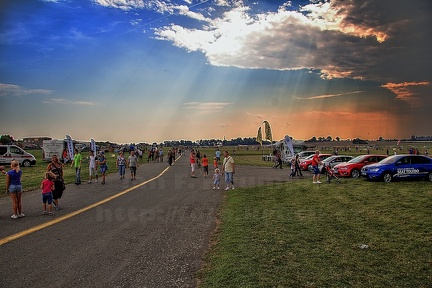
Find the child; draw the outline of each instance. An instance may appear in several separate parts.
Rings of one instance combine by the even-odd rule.
[[[202,159],[201,159],[203,170],[204,178],[207,178],[208,174],[209,159],[207,158],[206,154],[204,154]]]
[[[220,171],[217,167],[215,170],[215,172],[212,179],[214,184],[213,190],[217,188],[219,191],[220,187],[220,180],[221,176]]]
[[[218,168],[218,164],[219,162],[217,157],[214,157],[213,163],[214,167],[214,169],[217,169]]]
[[[295,168],[296,159],[293,157],[290,162],[291,173],[290,176],[292,178],[294,178],[296,174],[296,166]]]
[[[42,190],[43,211],[43,215],[53,215],[52,208],[53,197],[53,193],[52,192],[55,188],[53,180],[56,176],[51,172],[46,172],[45,174],[45,178],[41,183],[40,187]],[[47,207],[46,202],[48,202],[48,210],[47,212]]]

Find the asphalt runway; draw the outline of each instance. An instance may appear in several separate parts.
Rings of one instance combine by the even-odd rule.
[[[83,185],[69,184],[60,202],[63,209],[55,212],[53,216],[43,215],[40,190],[23,193],[23,212],[27,217],[14,220],[10,218],[12,208],[9,197],[0,198],[0,287],[183,287],[196,287],[196,274],[203,265],[202,259],[208,248],[211,236],[216,227],[217,217],[225,193],[230,191],[212,190],[212,167],[208,178],[203,178],[200,170],[196,174],[199,178],[191,178],[187,155],[181,157],[170,167],[165,163],[146,163],[138,168],[136,180],[131,181],[127,169],[126,178],[122,180],[114,173],[109,175],[105,185],[98,183],[87,184],[87,167],[82,170]],[[289,177],[290,169],[272,169],[269,161],[269,167],[236,166],[235,183],[237,188],[292,181]],[[306,177],[310,177],[310,172],[305,172]],[[223,177],[221,183],[224,188]]]

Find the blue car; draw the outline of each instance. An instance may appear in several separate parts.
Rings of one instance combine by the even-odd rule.
[[[411,179],[424,179],[432,181],[432,158],[419,155],[395,155],[386,158],[379,162],[378,163],[364,166],[361,171],[361,175],[369,180],[382,180],[385,182],[390,182],[394,179],[402,179],[406,178]]]

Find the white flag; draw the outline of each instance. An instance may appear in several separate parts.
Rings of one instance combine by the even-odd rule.
[[[284,139],[285,142],[288,149],[289,149],[291,156],[294,156],[294,153],[293,144],[291,139],[287,134]]]
[[[67,146],[69,157],[69,159],[73,160],[74,158],[74,150],[73,141],[70,135],[66,135],[67,142]]]

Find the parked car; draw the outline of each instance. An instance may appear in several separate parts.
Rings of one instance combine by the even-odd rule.
[[[300,161],[300,169],[303,170],[307,170],[312,171],[312,159],[314,155],[311,155],[306,158]],[[331,154],[319,154],[319,156],[318,156],[321,161],[333,155]]]
[[[345,163],[337,164],[337,165],[333,167],[333,171],[337,176],[348,177],[358,178],[360,175],[361,169],[366,165],[377,163],[387,157],[386,155],[361,155],[352,159]]]
[[[432,158],[419,155],[394,155],[386,158],[378,163],[364,166],[361,171],[361,175],[365,177],[369,180],[377,179],[386,182],[390,182],[395,179],[426,179],[432,182]]]
[[[344,163],[353,159],[354,158],[353,156],[341,155],[334,155],[322,160],[323,163],[323,167],[321,167],[321,173],[324,174],[326,170],[325,166],[329,166],[331,168],[341,163]]]
[[[25,167],[29,167],[36,164],[36,158],[31,154],[25,151],[19,147],[14,145],[0,145],[0,164],[10,164],[12,160],[14,160],[18,161],[20,165]]]
[[[302,151],[296,154],[299,155],[300,160],[301,159],[306,158],[311,155],[314,155],[315,153],[315,151]]]

